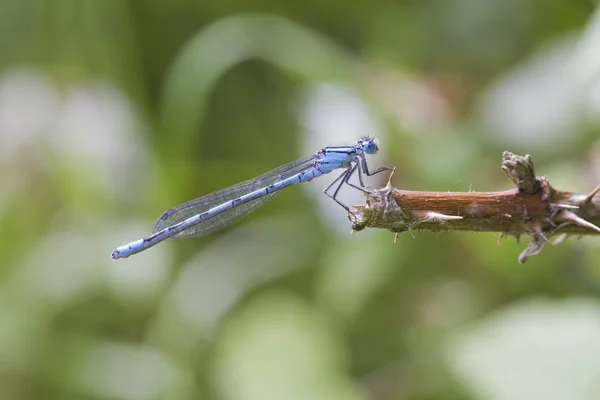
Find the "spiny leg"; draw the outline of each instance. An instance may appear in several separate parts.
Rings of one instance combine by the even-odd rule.
[[[341,174],[324,189],[323,192],[329,196],[330,198],[331,196],[328,192],[330,188],[346,175],[348,172],[348,170],[346,170]]]
[[[372,176],[383,171],[387,171],[394,170],[394,168],[390,167],[380,167],[372,171],[369,171],[367,163],[366,158],[362,157],[361,156],[360,161],[362,172],[363,172],[368,176]],[[361,181],[361,185],[363,185]]]
[[[369,172],[367,164],[365,157],[360,157],[360,168],[358,168],[358,162],[353,169],[351,175],[354,171],[354,169],[358,169],[358,175],[359,179],[360,187],[350,182],[349,181],[350,176],[347,177],[346,182],[349,186],[369,194],[369,190],[363,189],[366,187],[363,181],[362,173],[364,172],[367,176],[371,176],[381,172],[390,170],[394,172],[395,168],[389,167],[381,167]]]
[[[391,167],[381,167],[369,172],[366,159],[364,157],[360,157],[360,168],[358,168],[358,163],[356,164],[351,173],[346,179],[346,183],[350,186],[358,190],[368,193],[369,191],[363,188],[366,187],[363,180],[363,174],[364,172],[367,176],[371,176],[381,172],[390,170],[392,171],[395,169]],[[350,182],[349,183],[350,176],[354,173],[354,169],[358,169],[358,177],[360,186],[358,186]]]
[[[361,168],[358,168],[358,163],[353,167],[352,172],[346,179],[346,183],[350,186],[365,193],[366,193],[370,192],[368,190],[364,189],[365,186],[363,181]],[[355,170],[359,171],[358,172],[359,182],[360,186],[357,186],[349,181],[350,178],[354,171]]]
[[[361,191],[365,193],[369,193],[369,191],[364,188],[365,186],[362,180],[362,174],[361,169],[358,164],[355,164],[347,175],[343,183],[345,183],[351,187]],[[351,177],[354,173],[356,171],[358,171],[359,181],[361,186],[358,186],[354,184],[349,181]]]
[[[350,213],[350,208],[336,198],[341,188],[344,184],[348,178],[353,172],[357,167],[355,165],[354,167],[345,171],[332,182],[324,191],[324,193],[335,201]],[[341,181],[336,188],[333,194],[328,193],[328,190],[336,183],[341,180]]]
[[[358,175],[359,183],[361,187],[365,187],[365,185],[363,181],[362,170],[364,168],[360,167],[362,168],[357,168],[358,170]]]
[[[383,171],[390,170],[394,171],[394,168],[386,167],[381,167],[373,171],[369,171],[365,158],[360,158],[360,168],[358,163],[342,173],[324,189],[324,193],[335,201],[349,212],[350,212],[349,207],[336,198],[343,185],[346,184],[365,193],[369,193],[369,191],[364,188],[365,186],[362,177],[362,171],[368,176],[371,176]],[[356,170],[358,170],[359,180],[361,186],[357,186],[349,181]],[[327,192],[341,179],[333,194]]]

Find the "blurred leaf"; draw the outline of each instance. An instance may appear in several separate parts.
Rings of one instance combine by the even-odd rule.
[[[600,390],[600,303],[596,299],[574,298],[569,300],[557,301],[534,299],[517,302],[498,311],[478,323],[457,332],[449,338],[447,350],[448,361],[455,372],[472,391],[482,399],[494,398],[500,400],[561,399],[584,400],[596,398]]]
[[[183,49],[171,67],[165,83],[158,142],[159,148],[164,155],[177,154],[179,158],[190,156],[182,153],[182,149],[189,149],[191,140],[204,116],[210,92],[222,74],[235,65],[252,57],[258,57],[279,67],[288,74],[309,81],[346,79],[353,64],[348,55],[327,38],[305,27],[273,15],[255,14],[230,17],[216,22],[200,31]]]
[[[262,296],[246,305],[242,311],[234,315],[226,327],[215,351],[212,381],[219,398],[232,400],[295,399],[317,400],[322,399],[340,399],[357,400],[363,398],[346,375],[346,364],[344,352],[340,346],[339,339],[325,318],[317,309],[283,292],[273,292]]]

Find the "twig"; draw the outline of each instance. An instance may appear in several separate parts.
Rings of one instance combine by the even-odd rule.
[[[414,228],[436,232],[450,231],[500,232],[501,236],[511,235],[519,239],[522,235],[531,237],[528,247],[519,255],[519,262],[524,263],[531,256],[540,253],[547,242],[554,245],[565,240],[567,236],[600,234],[600,185],[588,194],[574,193],[556,190],[551,187],[546,177],[536,177],[531,157],[527,155],[523,157],[504,151],[502,168],[512,182],[516,185],[515,189],[498,192],[430,192],[399,190],[390,185],[393,172],[385,188],[369,190],[365,205],[356,206],[350,216],[353,231],[359,231],[368,227],[389,229],[397,235],[408,230],[412,235]]]

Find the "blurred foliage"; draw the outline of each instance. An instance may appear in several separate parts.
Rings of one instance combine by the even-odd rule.
[[[532,154],[538,171],[559,189],[584,192],[600,182],[600,14],[589,0],[424,0],[380,1],[375,3],[234,1],[4,0],[0,5],[0,399],[428,399],[596,399],[600,390],[600,242],[595,237],[569,241],[518,266],[516,259],[524,245],[485,234],[405,235],[394,246],[390,232],[365,231],[351,235],[343,211],[320,193],[332,176],[290,189],[242,223],[210,237],[161,244],[128,260],[110,261],[111,249],[149,233],[154,219],[167,208],[259,174],[328,145],[353,144],[360,135],[377,135],[382,152],[370,164],[396,165],[395,186],[412,190],[502,190],[511,186],[500,170],[502,150]]]

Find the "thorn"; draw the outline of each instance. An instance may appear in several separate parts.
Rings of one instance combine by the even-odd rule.
[[[396,232],[394,238],[394,244],[396,244],[398,237],[400,233],[401,232]]]
[[[557,245],[562,243],[563,242],[568,238],[568,234],[564,233],[560,235],[555,239],[552,242],[553,245]]]
[[[552,243],[546,235],[542,232],[538,232],[538,234],[546,243],[551,244],[552,244]]]
[[[555,224],[555,227],[551,235],[550,236],[557,232],[564,227],[571,224],[569,223],[571,222],[563,222],[556,226]]]
[[[578,216],[572,212],[567,210],[565,210],[561,213],[561,217],[565,220],[577,225],[591,229],[596,230],[594,231],[600,232],[600,228],[593,224]]]
[[[385,188],[383,189],[391,189],[392,187],[392,183],[391,183],[393,175],[394,175],[396,168],[397,167],[393,167],[393,168],[388,179],[388,181]]]
[[[583,204],[587,204],[591,203],[594,196],[599,192],[600,192],[600,185],[598,185],[595,189],[590,192],[584,199]]]
[[[415,238],[415,236],[412,230],[412,226],[410,225],[406,226],[408,227],[409,232],[411,235],[414,240]]]
[[[504,233],[500,233],[499,238],[498,236],[497,243],[498,245],[501,244],[502,239],[506,236],[505,235]]]
[[[544,241],[547,243],[552,244],[552,243],[543,232],[540,228],[536,228],[538,229],[535,229],[536,234]]]
[[[579,209],[579,206],[572,205],[566,204],[557,204],[555,203],[551,205],[558,208],[567,209]]]
[[[461,216],[452,216],[438,213],[436,212],[430,211],[427,213],[426,220],[439,221],[458,220],[464,218]]]

